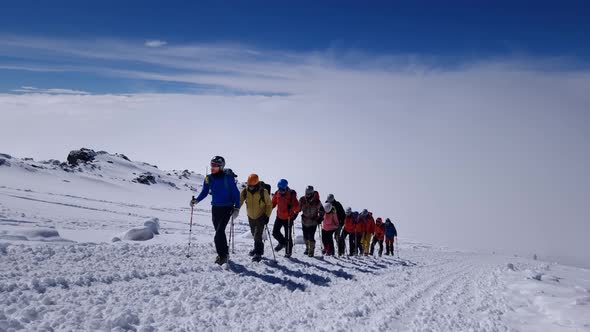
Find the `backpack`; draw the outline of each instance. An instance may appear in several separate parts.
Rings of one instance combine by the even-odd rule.
[[[271,190],[271,185],[266,183],[262,181],[259,182],[261,186],[265,189],[266,189],[269,194],[269,196],[272,191]]]
[[[295,190],[288,188],[287,189],[285,192],[285,198],[287,203],[287,207],[289,211],[292,209],[292,204],[291,204],[293,196],[295,196],[295,199],[297,199],[297,194]],[[277,190],[273,195],[280,194],[280,191]]]
[[[267,191],[267,186],[270,187],[270,185],[267,185],[263,182],[261,180],[258,186],[258,190],[257,190],[260,194],[259,204],[262,203],[266,203],[264,196],[264,193],[266,189]],[[241,193],[241,195],[247,195],[248,190],[246,186]],[[244,199],[247,197],[240,197]]]
[[[232,177],[234,178],[234,182],[237,183],[237,176],[233,171],[233,170],[228,168],[223,170],[224,176],[224,183],[225,189],[229,191],[230,189],[227,180],[228,177]],[[209,181],[209,177],[212,175],[207,175],[205,179],[205,182],[208,184],[210,180]],[[209,194],[211,194],[211,190],[210,188]]]

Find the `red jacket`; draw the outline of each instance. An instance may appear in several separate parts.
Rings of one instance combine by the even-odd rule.
[[[381,218],[377,218],[377,222],[376,220],[374,235],[377,240],[383,240],[385,235],[385,224],[383,223]]]
[[[345,216],[344,227],[345,231],[350,234],[353,233],[354,233],[355,229],[354,218],[352,214]]]
[[[300,211],[300,207],[299,202],[297,198],[297,193],[293,190],[287,188],[286,193],[281,193],[280,191],[276,191],[272,198],[272,205],[273,209],[277,206],[277,218],[284,220],[293,219],[294,215]]]
[[[359,217],[358,217],[356,222],[355,225],[355,233],[358,234],[363,234],[364,232],[364,230],[365,220],[364,220]]]
[[[365,223],[364,224],[364,233],[366,234],[370,234],[372,235],[375,231],[375,222],[371,214],[369,214],[366,219]]]

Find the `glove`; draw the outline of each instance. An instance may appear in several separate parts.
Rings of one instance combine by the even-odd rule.
[[[291,220],[292,222],[296,220],[299,214],[299,212],[298,212],[294,214]]]
[[[197,202],[196,198],[193,197],[190,202],[190,207],[193,207],[198,204],[198,200]]]
[[[265,216],[264,223],[266,225],[268,225],[270,218],[267,216]]]
[[[236,219],[239,215],[240,208],[236,208],[238,207],[234,208],[232,215],[232,218]]]

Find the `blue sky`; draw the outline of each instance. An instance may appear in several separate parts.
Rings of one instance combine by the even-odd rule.
[[[406,56],[405,65],[410,59],[437,68],[445,68],[489,59],[523,57],[568,59],[559,61],[559,66],[586,66],[590,53],[590,43],[585,36],[590,30],[590,7],[582,1],[553,2],[533,1],[257,1],[4,1],[0,13],[0,40],[7,38],[29,40],[33,38],[77,42],[85,41],[94,42],[90,48],[99,48],[103,39],[116,40],[130,44],[141,44],[149,40],[164,41],[166,47],[194,45],[229,44],[256,49],[307,54],[318,52],[326,53],[342,65],[356,65],[366,59],[351,54],[362,53],[367,56]],[[112,58],[106,65],[102,59],[78,55],[49,53],[43,48],[22,47],[17,48],[0,45],[0,92],[24,86],[56,87],[87,90],[94,93],[117,92],[199,92],[211,90],[208,82],[175,82],[100,73],[101,66],[152,69],[154,64],[130,60],[116,62]],[[229,91],[235,93],[268,93],[264,91]],[[39,54],[33,59],[27,58],[32,54]],[[66,70],[62,67],[77,67]],[[174,68],[159,68],[168,71]]]

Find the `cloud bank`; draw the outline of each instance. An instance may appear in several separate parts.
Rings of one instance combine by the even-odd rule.
[[[223,154],[243,180],[253,171],[272,183],[285,176],[299,193],[309,184],[315,185],[325,197],[330,191],[345,204],[359,210],[365,207],[397,222],[401,235],[450,246],[539,255],[569,263],[585,264],[590,247],[587,198],[590,194],[588,143],[590,139],[590,94],[590,74],[564,59],[501,59],[436,66],[437,60],[403,56],[373,56],[356,52],[322,52],[302,53],[257,49],[241,45],[171,45],[159,48],[113,40],[94,42],[2,38],[0,52],[29,53],[18,65],[32,68],[89,72],[112,77],[194,84],[195,93],[82,94],[48,93],[0,94],[0,115],[4,128],[0,133],[0,151],[16,155],[63,159],[68,150],[85,146],[117,152],[167,168],[189,168],[203,172],[211,155]]]

